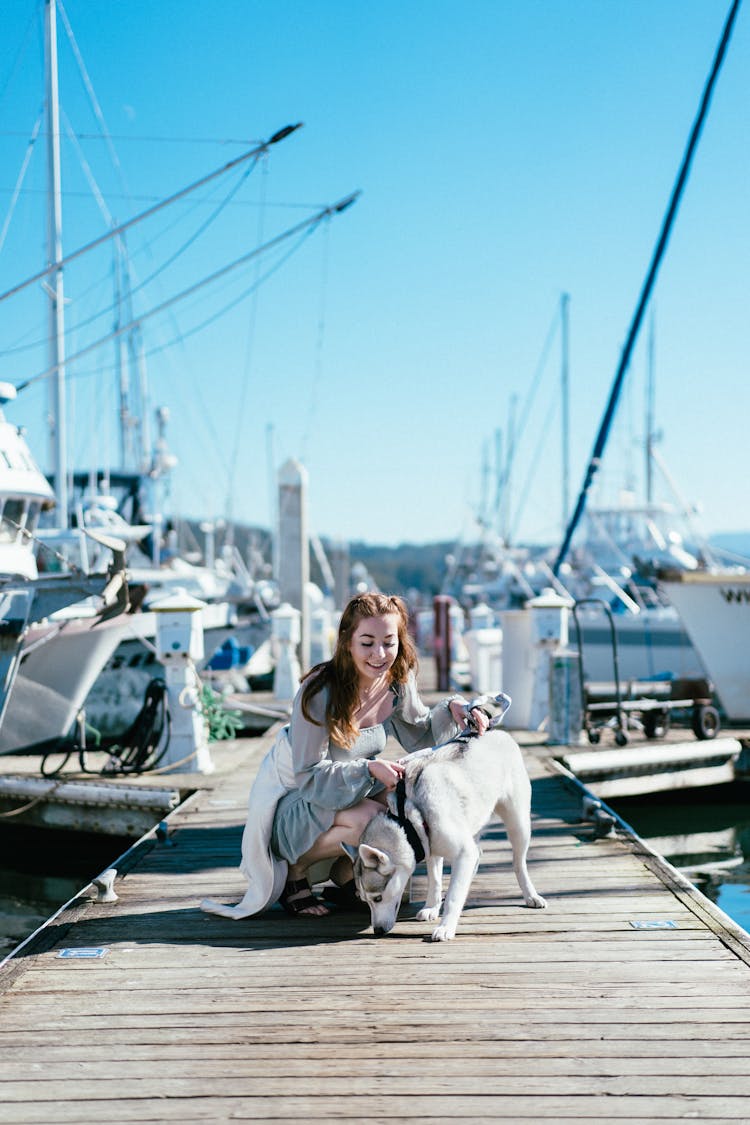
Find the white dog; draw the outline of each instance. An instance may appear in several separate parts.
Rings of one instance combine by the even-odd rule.
[[[405,760],[405,777],[395,794],[389,794],[389,812],[379,813],[368,823],[357,848],[345,848],[353,861],[356,884],[360,898],[369,905],[374,933],[380,937],[394,927],[404,890],[418,862],[426,857],[428,877],[427,901],[416,917],[424,921],[436,921],[440,917],[443,859],[451,863],[451,873],[442,919],[431,935],[433,942],[453,939],[481,855],[476,838],[495,812],[503,821],[512,847],[514,870],[527,907],[543,908],[547,905],[532,884],[525,861],[530,841],[530,810],[531,786],[518,744],[507,732],[492,728],[483,735],[457,741],[431,751],[422,751]]]

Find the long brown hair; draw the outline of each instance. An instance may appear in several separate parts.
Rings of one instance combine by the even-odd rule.
[[[394,614],[398,617],[398,654],[388,673],[390,684],[402,684],[406,682],[409,672],[417,667],[416,651],[408,632],[408,610],[402,598],[376,593],[366,593],[352,597],[342,613],[335,650],[332,659],[314,666],[306,676],[301,702],[302,713],[308,721],[319,724],[310,714],[309,707],[312,698],[324,688],[328,687],[325,724],[331,738],[340,746],[350,749],[360,732],[353,718],[359,704],[359,688],[358,675],[351,654],[351,637],[362,619]]]

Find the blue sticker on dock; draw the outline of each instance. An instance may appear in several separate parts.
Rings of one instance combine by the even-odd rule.
[[[90,959],[103,958],[110,951],[105,947],[73,947],[63,949],[59,952],[58,957],[65,958],[77,958]]]
[[[639,921],[631,921],[630,924],[633,929],[677,929],[677,923],[672,920],[643,920]]]

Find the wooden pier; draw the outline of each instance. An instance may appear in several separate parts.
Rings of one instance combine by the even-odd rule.
[[[234,768],[195,792],[167,817],[168,835],[150,833],[117,863],[116,902],[98,902],[90,889],[57,914],[0,970],[0,1096],[3,1122],[13,1122],[323,1121],[352,1122],[637,1121],[639,1125],[687,1118],[708,1122],[750,1121],[750,938],[645,846],[620,830],[609,836],[582,814],[583,787],[555,766],[543,746],[525,747],[534,789],[534,832],[530,861],[533,882],[549,903],[546,912],[525,909],[509,865],[509,847],[500,824],[491,825],[484,836],[482,862],[454,942],[434,945],[425,940],[432,927],[415,919],[417,906],[405,908],[393,932],[375,940],[365,915],[345,914],[319,919],[290,919],[277,906],[261,917],[237,922],[202,913],[198,903],[206,895],[236,902],[246,885],[237,868],[247,792],[270,735],[225,746]],[[412,899],[424,898],[424,876],[413,879]]]

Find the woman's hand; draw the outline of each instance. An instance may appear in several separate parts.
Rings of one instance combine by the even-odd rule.
[[[389,790],[395,789],[398,782],[404,773],[404,766],[399,762],[391,762],[380,759],[368,760],[368,768],[371,775],[374,779],[380,782]]]
[[[468,705],[459,700],[451,700],[449,703],[449,709],[454,720],[461,729],[465,729],[469,724],[470,717],[479,735],[486,733],[489,725],[489,720],[485,712],[479,708],[474,708],[470,710]]]

